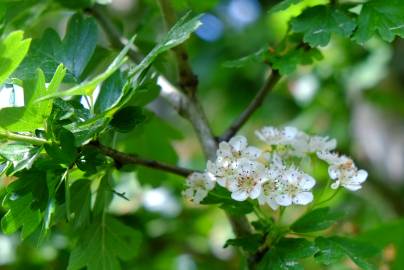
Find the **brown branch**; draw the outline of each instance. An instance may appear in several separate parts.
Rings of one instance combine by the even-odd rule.
[[[130,164],[139,165],[155,169],[186,177],[196,171],[185,168],[175,166],[153,160],[144,159],[137,156],[124,153],[98,143],[94,142],[90,144],[97,148],[101,152],[106,155],[112,158],[116,162],[121,165]]]
[[[272,73],[266,81],[262,88],[258,92],[251,102],[241,114],[230,126],[223,134],[223,135],[218,138],[219,141],[226,141],[235,135],[248,120],[252,115],[262,104],[265,98],[268,94],[275,86],[281,77],[277,70],[273,70]]]
[[[188,60],[188,54],[184,44],[182,44],[172,49],[175,55],[178,68],[179,84],[180,88],[190,97],[194,96],[196,92],[198,84],[198,80],[197,76],[193,73],[192,69]],[[167,29],[171,28],[175,24],[176,20],[176,16],[175,11],[172,6],[169,0],[158,0],[158,1]]]

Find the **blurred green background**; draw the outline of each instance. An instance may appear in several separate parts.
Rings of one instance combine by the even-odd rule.
[[[240,131],[255,143],[254,130],[265,125],[293,125],[309,133],[326,135],[338,139],[338,151],[352,156],[358,165],[369,172],[369,178],[361,191],[355,193],[343,192],[331,204],[347,213],[345,219],[332,228],[333,233],[352,235],[369,240],[384,249],[375,262],[379,269],[404,269],[404,149],[404,50],[404,41],[398,38],[391,45],[375,38],[360,46],[344,38],[333,36],[330,44],[322,48],[323,59],[310,66],[301,66],[287,78],[283,78],[275,90],[266,99],[262,107]],[[126,223],[142,232],[142,243],[135,259],[124,264],[123,269],[189,270],[198,269],[239,269],[242,260],[237,250],[223,247],[225,241],[233,236],[223,211],[215,207],[196,207],[184,201],[181,195],[184,180],[178,177],[137,167],[135,172],[117,172],[113,174],[117,192],[125,192],[130,201],[115,196],[110,210]],[[255,52],[264,46],[274,46],[281,41],[286,32],[288,19],[299,14],[305,5],[313,5],[324,2],[319,0],[306,1],[274,15],[267,12],[277,1],[239,0],[174,0],[173,4],[180,15],[191,9],[194,14],[203,13],[202,25],[187,43],[192,66],[199,79],[199,94],[215,134],[220,134],[245,107],[260,87],[268,71],[267,65],[252,62],[241,68],[228,68],[223,63]],[[200,147],[190,125],[181,118],[162,100],[157,99],[148,105],[148,120],[129,133],[116,135],[117,149],[138,153],[142,156],[202,170],[205,164]],[[62,36],[68,19],[75,11],[65,7],[76,6],[75,0],[41,1],[26,0],[0,3],[2,18],[1,30],[24,29],[26,37],[39,38],[47,27],[57,29]],[[61,228],[55,228],[55,234],[41,247],[33,241],[20,242],[17,235],[7,236],[0,234],[0,269],[65,269],[68,258],[69,242]],[[127,38],[137,33],[136,44],[142,52],[148,52],[163,34],[165,30],[158,6],[154,0],[115,0],[103,7],[110,18]],[[166,54],[156,61],[156,68],[173,81],[177,81],[172,54]],[[355,269],[350,261],[323,268],[308,259],[304,269]],[[319,181],[326,181],[327,175],[326,168],[318,164],[313,173]],[[293,207],[285,213],[285,222],[296,217],[302,210]],[[111,47],[100,28],[99,46],[106,48]],[[0,187],[0,193],[8,179],[3,178]],[[105,52],[105,58],[110,60],[110,53]],[[0,216],[6,213],[0,208]]]

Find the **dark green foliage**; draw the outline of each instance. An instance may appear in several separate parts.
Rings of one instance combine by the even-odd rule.
[[[341,219],[342,215],[338,213],[333,212],[328,208],[319,208],[309,212],[297,220],[291,225],[291,229],[296,232],[302,233],[313,232],[323,230],[328,228],[336,222]]]
[[[378,109],[402,114],[397,74],[387,78],[385,82],[393,91],[371,90],[363,96],[357,88],[361,77],[371,80],[361,69],[376,66],[377,74],[383,73],[378,64],[390,65],[390,50],[400,58],[401,40],[392,46],[371,40],[376,37],[387,43],[404,36],[404,2],[399,0],[348,1],[246,1],[256,8],[257,22],[237,22],[235,14],[244,18],[244,9],[237,10],[236,1],[209,1],[183,0],[167,1],[178,14],[187,13],[177,21],[164,24],[156,1],[129,1],[128,11],[102,0],[56,0],[40,1],[4,0],[0,5],[0,93],[22,86],[24,105],[12,104],[0,108],[0,196],[2,200],[0,212],[2,232],[7,235],[20,233],[21,242],[11,241],[16,246],[15,265],[6,263],[6,269],[116,270],[123,269],[243,269],[243,263],[259,270],[346,269],[348,262],[362,269],[376,269],[379,265],[381,249],[394,250],[396,258],[383,258],[383,263],[395,270],[403,269],[404,237],[402,220],[387,222],[402,205],[380,203],[382,195],[389,194],[387,179],[377,197],[365,190],[367,196],[347,196],[335,201],[341,212],[317,205],[272,209],[253,200],[235,201],[228,190],[216,184],[199,207],[190,207],[179,197],[185,181],[180,176],[151,167],[161,164],[204,170],[206,164],[201,147],[191,128],[199,129],[198,123],[190,125],[181,118],[190,112],[171,104],[177,102],[207,109],[207,119],[216,138],[248,104],[270,70],[277,70],[282,77],[268,100],[262,99],[262,107],[242,132],[251,133],[258,125],[283,125],[289,122],[310,132],[334,135],[341,141],[338,152],[354,148],[348,143],[354,135],[348,127],[360,113],[349,106],[378,104]],[[187,98],[170,100],[170,88],[161,87],[162,76],[181,92],[185,66],[189,64],[199,79],[198,93],[180,93]],[[204,41],[202,35],[190,39],[192,33],[201,27],[200,16],[190,17],[189,9],[215,17],[217,24],[207,21],[205,27],[212,32],[218,26],[222,31],[216,40]],[[327,178],[327,170],[313,159],[309,161],[318,184]],[[113,156],[114,151],[145,163],[122,161],[122,156]],[[334,235],[347,233],[349,229],[358,234],[351,239]],[[378,192],[377,179],[373,174],[371,192]],[[345,223],[342,213],[358,213]],[[277,11],[286,16],[287,20],[272,19]],[[302,101],[299,91],[313,95]],[[229,237],[231,225],[236,233]],[[188,40],[187,46],[176,47]],[[359,73],[355,81],[350,76]],[[108,26],[116,30],[110,34]]]
[[[311,47],[324,46],[328,44],[333,33],[338,34],[349,38],[356,27],[355,20],[351,18],[351,15],[341,9],[325,6],[317,6],[306,10],[299,16],[291,21],[291,26],[292,30],[297,33],[304,33],[303,41],[309,44]]]
[[[80,81],[80,77],[95,50],[97,39],[97,28],[94,19],[90,17],[85,18],[80,14],[75,14],[69,21],[65,36],[62,41],[58,34],[52,29],[47,29],[40,40],[35,40],[32,45],[28,55],[19,67],[14,75],[20,79],[25,79],[33,77],[37,68],[41,68],[45,72],[46,81],[50,80],[59,64],[62,63],[66,66],[67,70],[65,81],[71,82],[74,81]]]

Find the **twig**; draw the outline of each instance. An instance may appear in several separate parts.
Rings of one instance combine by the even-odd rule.
[[[115,160],[118,163],[122,165],[127,164],[132,164],[139,165],[167,172],[186,177],[196,171],[185,168],[175,166],[163,163],[158,161],[145,159],[132,155],[121,152],[96,142],[90,144],[99,150],[99,151]]]
[[[13,133],[3,129],[0,129],[0,139],[4,139],[13,141],[22,142],[34,145],[43,145],[49,143],[47,140],[41,138],[25,135],[24,135]]]
[[[273,70],[271,75],[270,75],[266,82],[243,112],[241,114],[219,138],[218,141],[227,141],[236,134],[252,115],[262,104],[264,100],[267,95],[274,87],[280,79],[281,77],[277,70]]]

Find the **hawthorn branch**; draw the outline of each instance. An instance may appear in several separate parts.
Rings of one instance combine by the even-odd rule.
[[[237,133],[241,128],[249,119],[253,114],[262,104],[268,94],[275,86],[281,77],[277,70],[273,70],[264,84],[261,89],[257,92],[256,96],[252,99],[250,103],[242,113],[218,139],[218,141],[227,141]]]
[[[216,157],[217,143],[211,130],[204,112],[195,94],[197,85],[192,86],[196,89],[192,90],[192,94],[191,96],[187,90],[182,91],[169,82],[163,75],[159,75],[157,82],[161,87],[161,91],[160,95],[171,104],[173,108],[177,110],[180,115],[189,120],[193,127],[207,159],[211,160],[215,160]],[[110,41],[111,45],[120,50],[125,44],[125,40],[121,38],[119,32],[112,24],[102,23],[103,21],[108,20],[107,16],[100,17],[95,15],[95,18],[99,21]],[[238,237],[245,235],[251,234],[251,228],[246,216],[233,216],[227,213],[228,218],[235,234]],[[138,63],[138,54],[136,53],[127,54],[134,63]],[[117,44],[116,40],[117,40],[122,44]],[[181,87],[185,87],[183,83]],[[186,92],[188,96],[183,93]]]
[[[140,165],[146,167],[152,168],[158,170],[167,172],[181,176],[186,177],[196,171],[189,169],[171,165],[157,161],[141,158],[137,156],[121,152],[114,149],[98,143],[94,141],[91,145],[95,147],[102,153],[112,158],[117,163],[122,165],[129,164]]]

